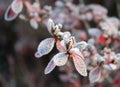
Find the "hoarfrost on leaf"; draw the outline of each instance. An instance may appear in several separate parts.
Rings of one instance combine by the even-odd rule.
[[[65,65],[68,59],[68,56],[66,52],[62,52],[57,54],[53,57],[55,63],[57,66],[61,66]]]
[[[52,58],[45,69],[44,74],[49,74],[56,66],[53,59]]]
[[[117,65],[115,64],[106,64],[102,66],[109,71],[114,70],[118,69],[117,68]]]
[[[64,32],[63,37],[63,41],[64,39],[66,43],[67,42],[71,35],[71,33],[69,32]]]
[[[66,46],[64,40],[60,41],[58,40],[56,44],[57,49],[61,52],[66,51]]]
[[[75,54],[73,57],[73,61],[76,69],[82,76],[87,76],[87,70],[85,60],[84,62],[83,58],[80,58],[82,57]]]
[[[53,20],[51,19],[49,19],[47,24],[47,28],[50,34],[52,34],[52,32],[55,26]]]
[[[88,46],[88,44],[84,41],[82,41],[77,43],[73,46],[79,49],[81,51],[87,48]]]
[[[37,53],[36,51],[35,55],[37,58],[39,57],[43,57],[42,56],[47,54],[53,49],[55,41],[54,38],[48,38],[40,42],[39,46],[38,44]]]

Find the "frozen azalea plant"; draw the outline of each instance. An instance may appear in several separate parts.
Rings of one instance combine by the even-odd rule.
[[[88,76],[90,84],[93,83],[100,82],[104,81],[104,79],[110,78],[110,74],[111,72],[119,70],[120,64],[120,56],[119,52],[120,44],[120,21],[118,18],[114,17],[109,17],[107,16],[108,12],[108,10],[104,7],[100,5],[96,4],[85,5],[83,2],[85,0],[80,0],[81,2],[78,6],[71,2],[73,1],[71,0],[56,0],[55,5],[54,7],[50,6],[42,6],[39,0],[35,0],[33,3],[28,0],[13,0],[13,1],[7,9],[5,13],[4,17],[6,21],[11,21],[15,19],[19,16],[19,18],[25,21],[29,21],[30,25],[35,29],[38,29],[39,25],[39,23],[41,23],[47,26],[48,32],[50,33],[51,37],[45,39],[40,42],[35,53],[35,58],[40,58],[50,53],[54,47],[54,45],[57,49],[59,53],[55,54],[46,67],[44,71],[45,74],[49,74],[56,66],[63,69],[60,71],[66,71],[65,75],[62,75],[62,80],[66,81],[70,81],[75,86],[70,86],[73,87],[81,87],[80,82],[79,86],[74,84],[79,83],[79,77],[76,78],[77,75],[79,73],[82,76]],[[68,67],[68,66],[72,69],[64,69],[61,67]],[[74,66],[78,73],[73,70]],[[95,28],[90,26],[94,26],[90,24],[95,24]],[[86,73],[89,72],[89,74]],[[69,31],[64,31],[67,30]]]
[[[82,76],[87,76],[87,70],[85,60],[83,56],[81,51],[82,51],[87,48],[88,44],[86,42],[82,41],[77,43],[75,40],[74,36],[71,36],[70,32],[62,32],[60,31],[62,27],[62,25],[61,24],[55,25],[54,24],[53,20],[51,19],[48,20],[48,26],[47,24],[48,31],[52,34],[53,38],[48,38],[44,40],[41,42],[40,43],[38,47],[37,52],[35,54],[36,57],[43,57],[41,56],[48,54],[53,48],[55,42],[56,44],[56,46],[59,52],[59,53],[56,54],[51,60],[48,64],[45,70],[45,74],[47,74],[51,72],[55,67],[56,66],[61,66],[65,65],[68,60],[68,58],[72,58],[76,69]],[[58,39],[61,38],[61,40]]]

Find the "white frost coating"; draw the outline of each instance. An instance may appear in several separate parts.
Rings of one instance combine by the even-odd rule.
[[[66,50],[66,46],[64,40],[60,41],[57,41],[56,45],[57,49],[61,52],[65,52]]]
[[[88,44],[84,41],[82,41],[77,43],[73,46],[75,47],[82,51],[83,50],[87,48],[88,46]]]
[[[30,24],[34,29],[38,29],[38,24],[36,20],[32,19],[30,20]]]
[[[54,59],[51,59],[44,71],[44,74],[49,74],[56,66],[53,60]]]
[[[117,69],[117,65],[115,64],[109,64],[112,69],[112,70],[116,70]]]
[[[86,65],[83,59],[79,56],[75,54],[73,57],[73,61],[76,69],[82,76],[87,76],[87,70]]]
[[[117,69],[117,65],[113,64],[106,64],[102,66],[109,71],[116,70]]]
[[[103,58],[101,55],[97,54],[94,55],[94,60],[97,62],[103,62],[104,61],[105,62],[104,56]]]
[[[71,35],[70,32],[64,32],[63,36],[63,40],[65,40],[67,42]]]
[[[94,69],[90,71],[89,76],[90,83],[94,83],[99,81],[101,76],[101,68],[99,67],[98,67],[94,68]]]
[[[65,65],[68,59],[68,54],[67,56],[66,52],[62,52],[57,54],[53,57],[53,59],[54,61],[57,66],[61,66]]]
[[[71,48],[69,52],[72,53],[79,52],[79,49],[77,48]]]
[[[62,29],[63,25],[59,23],[58,25],[59,29]]]
[[[11,5],[12,10],[17,14],[18,14],[22,11],[23,7],[23,3],[22,0],[14,0],[12,4]]]
[[[47,24],[47,28],[50,34],[52,34],[52,31],[55,26],[54,27],[54,23],[52,19],[49,19]]]
[[[37,53],[36,51],[35,55],[37,58],[39,57],[43,57],[42,56],[47,54],[53,49],[55,41],[54,38],[48,38],[40,42],[39,46],[38,44]]]

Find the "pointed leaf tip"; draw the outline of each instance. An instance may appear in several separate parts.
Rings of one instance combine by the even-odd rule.
[[[54,59],[51,59],[44,71],[44,74],[49,74],[56,66],[53,60]]]
[[[54,23],[52,19],[49,19],[47,25],[48,30],[51,35],[54,27]]]

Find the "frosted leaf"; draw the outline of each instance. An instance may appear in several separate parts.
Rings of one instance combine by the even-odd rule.
[[[53,11],[52,10],[52,7],[47,5],[46,4],[43,8],[43,9],[48,11],[49,12]]]
[[[80,52],[78,48],[71,48],[69,52],[70,53],[75,53]]]
[[[39,46],[38,44],[37,53],[36,51],[35,55],[37,58],[39,57],[43,57],[42,56],[47,54],[53,49],[55,41],[54,38],[48,38],[40,42]]]
[[[20,14],[19,17],[21,20],[27,20],[26,16],[24,14]]]
[[[22,0],[14,0],[12,4],[11,5],[12,10],[17,14],[18,14],[22,11],[23,7],[23,3]]]
[[[103,67],[107,70],[111,71],[112,69],[108,64],[104,64]]]
[[[30,24],[34,29],[38,29],[38,24],[36,20],[32,19],[30,20]]]
[[[79,56],[75,54],[74,56],[73,54],[73,60],[76,70],[83,76],[87,76],[87,71],[86,64],[83,59],[84,58],[82,58]]]
[[[117,29],[120,25],[120,20],[118,18],[114,17],[110,17],[109,19],[115,26]]]
[[[89,76],[90,83],[93,83],[99,81],[101,77],[101,68],[99,67],[95,67],[94,69],[90,71]]]
[[[39,8],[40,4],[38,2],[34,2],[32,6],[35,8]]]
[[[47,25],[48,30],[50,34],[54,33],[52,32],[54,28],[54,23],[52,19],[49,19]]]
[[[60,8],[64,6],[64,3],[61,1],[56,1],[55,4],[56,7],[60,7]]]
[[[64,40],[67,42],[71,35],[71,33],[69,32],[64,32],[63,39]]]
[[[11,7],[11,4],[7,9],[5,13],[4,17],[6,21],[10,21],[14,20],[17,16],[17,15],[13,10]]]
[[[120,60],[120,53],[119,53],[117,54],[116,55],[116,59],[115,60],[119,62]]]
[[[60,41],[58,40],[56,44],[57,49],[61,52],[66,51],[66,46],[64,40]]]
[[[84,41],[82,41],[77,43],[73,46],[75,47],[82,51],[83,50],[87,48],[88,46],[88,44]]]
[[[90,45],[94,45],[95,44],[95,40],[92,38],[88,40],[88,44]]]
[[[53,60],[54,59],[51,59],[44,71],[44,74],[49,74],[56,66]]]
[[[33,9],[31,3],[30,2],[26,0],[25,2],[24,0],[25,7],[26,5],[27,10],[29,13],[32,12]]]
[[[82,55],[81,50],[80,52],[78,48],[73,48],[71,49],[70,49],[69,53],[73,54],[78,56],[84,60],[83,53]]]
[[[101,33],[100,29],[96,28],[90,28],[88,31],[89,35],[97,37],[97,36],[101,35],[102,31]]]
[[[61,66],[65,65],[68,59],[68,54],[67,56],[66,52],[62,52],[57,54],[53,57],[55,63],[57,66]]]
[[[93,14],[91,12],[87,12],[85,15],[85,18],[89,21],[91,21],[93,18]]]
[[[104,68],[110,71],[112,70],[116,70],[117,69],[117,65],[113,64],[106,64],[102,66],[104,67]]]
[[[102,55],[97,54],[94,55],[94,60],[97,62],[102,62],[106,60],[101,56]]]

